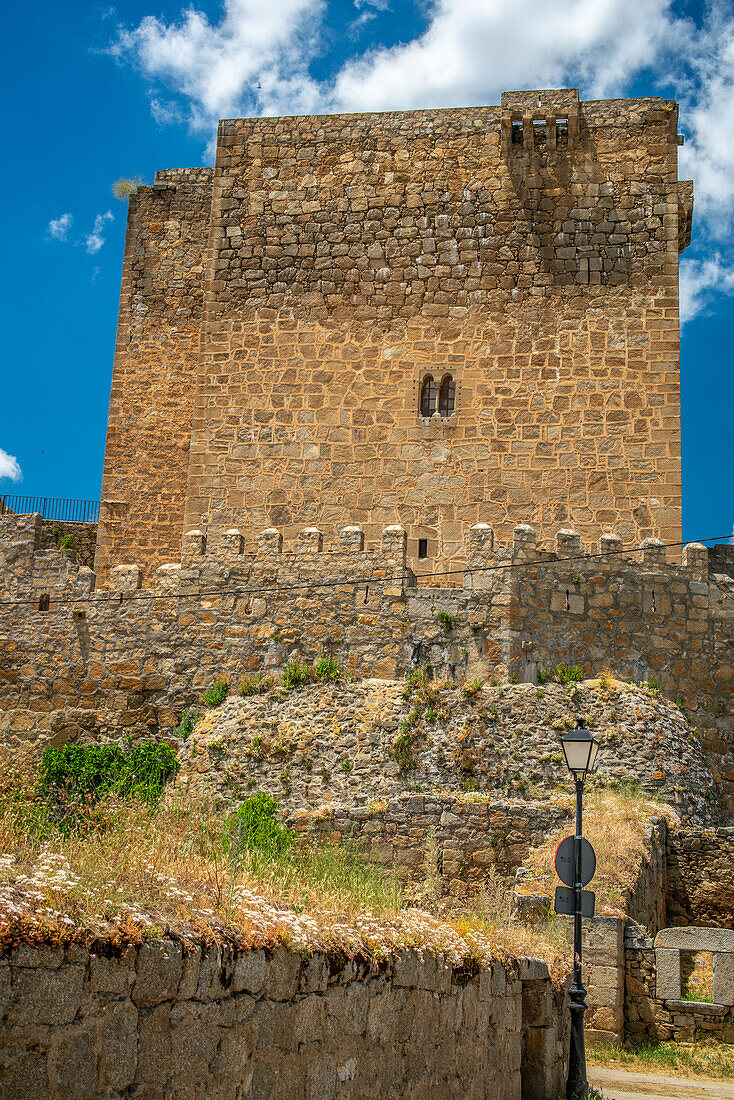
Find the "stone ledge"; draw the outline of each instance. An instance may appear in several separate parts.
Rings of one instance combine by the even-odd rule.
[[[729,1006],[708,1002],[700,1002],[684,1000],[665,1000],[664,1003],[666,1009],[677,1012],[694,1013],[699,1015],[716,1016],[726,1015],[729,1010]]]

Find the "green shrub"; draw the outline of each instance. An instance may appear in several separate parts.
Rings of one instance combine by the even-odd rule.
[[[568,666],[560,664],[554,669],[555,677],[559,683],[564,685],[579,682],[583,679],[583,672],[579,665]]]
[[[342,675],[341,667],[331,654],[323,654],[315,666],[314,673],[317,680],[326,681],[332,681],[340,679]]]
[[[198,712],[193,708],[185,707],[182,712],[180,723],[174,730],[174,734],[185,740],[190,736],[194,729],[199,717]]]
[[[401,773],[416,767],[416,761],[414,753],[414,746],[415,736],[408,722],[404,720],[401,724],[400,730],[393,742],[391,751]]]
[[[202,697],[205,705],[212,708],[220,706],[227,697],[229,690],[229,686],[226,680],[222,679],[216,681],[205,690]]]
[[[76,549],[76,542],[73,534],[70,533],[63,536],[59,542],[59,546],[64,549]]]
[[[291,690],[307,683],[313,678],[313,671],[307,663],[300,663],[296,660],[288,663],[284,669],[281,682],[283,687],[287,690]]]
[[[70,745],[48,748],[43,752],[39,770],[38,792],[49,800],[56,816],[66,819],[73,818],[83,807],[93,805],[106,795],[113,794],[121,798],[136,797],[153,806],[157,802],[167,781],[178,772],[179,766],[174,750],[167,743],[148,739],[126,747],[114,744]]]
[[[275,685],[275,681],[273,677],[264,675],[260,671],[255,677],[244,677],[238,687],[239,694],[244,697],[267,694],[272,690]]]
[[[225,851],[234,865],[240,864],[248,853],[272,858],[284,855],[292,847],[296,833],[277,823],[276,816],[277,804],[271,796],[263,791],[249,798],[231,815],[225,820],[223,843]]]
[[[442,627],[445,633],[450,633],[454,625],[455,619],[451,614],[443,610],[436,612],[436,618]]]

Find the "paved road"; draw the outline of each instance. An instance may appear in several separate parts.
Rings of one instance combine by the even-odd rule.
[[[716,1080],[697,1080],[633,1072],[608,1068],[588,1067],[588,1082],[603,1090],[604,1100],[734,1100],[734,1086],[724,1081]]]

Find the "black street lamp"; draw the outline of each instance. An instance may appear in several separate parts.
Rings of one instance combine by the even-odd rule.
[[[585,1100],[589,1094],[589,1085],[587,1081],[583,1017],[586,1010],[586,991],[582,984],[582,889],[593,873],[586,875],[583,865],[582,802],[584,783],[587,775],[594,770],[599,747],[599,743],[586,728],[584,720],[579,718],[575,729],[563,736],[561,741],[567,765],[574,778],[576,794],[576,826],[574,840],[574,946],[573,980],[569,990],[569,1008],[571,1019],[569,1066],[566,1093],[567,1100]]]

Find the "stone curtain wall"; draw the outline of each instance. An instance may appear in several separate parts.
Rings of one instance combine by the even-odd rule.
[[[210,214],[212,168],[159,172],[152,187],[141,187],[130,198],[100,509],[96,570],[103,577],[112,565],[143,560],[151,571],[180,553],[191,424],[202,309],[204,261]]]
[[[0,1094],[37,1100],[80,1100],[104,1095],[109,1100],[156,1095],[215,1095],[221,1100],[245,1097],[263,1100],[407,1098],[471,1096],[490,1100],[549,1100],[563,1091],[567,1020],[562,994],[553,988],[544,965],[533,959],[521,962],[519,977],[495,962],[472,973],[453,970],[442,961],[407,950],[378,964],[317,954],[306,957],[284,950],[235,953],[215,947],[183,954],[179,943],[166,942],[127,949],[117,957],[72,946],[64,950],[18,948],[0,958],[3,1028],[0,1050]]]
[[[380,550],[364,550],[361,531],[344,527],[338,548],[324,553],[320,531],[304,530],[294,551],[282,552],[278,531],[261,532],[258,555],[243,554],[241,533],[232,531],[212,546],[197,532],[188,534],[182,564],[160,567],[154,588],[140,589],[142,571],[134,565],[114,568],[111,588],[94,590],[95,574],[76,564],[74,552],[38,551],[40,522],[37,516],[0,519],[3,589],[0,604],[0,700],[13,730],[49,730],[53,711],[95,711],[106,730],[172,728],[182,707],[220,674],[234,680],[259,669],[278,669],[295,656],[312,660],[327,649],[346,667],[363,674],[398,678],[415,663],[428,662],[439,677],[514,675],[529,681],[558,662],[579,664],[588,676],[607,671],[626,680],[656,679],[669,697],[682,700],[727,790],[734,794],[731,743],[734,736],[731,649],[734,603],[716,582],[709,581],[705,548],[687,547],[683,567],[664,563],[662,549],[649,545],[635,564],[615,552],[615,540],[602,540],[600,557],[574,560],[581,548],[577,535],[562,532],[558,538],[557,563],[548,551],[537,551],[533,529],[518,527],[513,548],[493,550],[493,534],[487,526],[473,529],[467,552],[470,563],[462,589],[417,589],[405,559],[405,531],[386,528]],[[38,611],[41,595],[50,594],[49,612]],[[437,618],[439,610],[453,617],[449,630]]]
[[[545,537],[566,521],[591,538],[612,527],[629,543],[653,534],[676,541],[681,531],[680,432],[677,297],[680,218],[677,172],[677,105],[658,99],[579,103],[577,91],[543,93],[542,126],[532,127],[539,92],[515,93],[500,107],[361,115],[225,120],[219,126],[203,332],[186,509],[186,526],[206,528],[212,536],[237,525],[251,546],[259,527],[275,525],[289,537],[311,522],[331,537],[347,514],[373,539],[386,524],[401,523],[409,533],[409,561],[417,566],[417,539],[425,537],[433,562],[461,560],[466,529],[484,518],[507,540],[514,524],[530,518]],[[449,422],[422,423],[417,408],[421,378],[450,372],[457,382],[457,410]],[[532,112],[520,143],[504,140],[512,119]]]
[[[669,835],[667,857],[669,923],[676,925],[697,925],[734,929],[734,828],[722,828],[715,830],[691,830]]]

